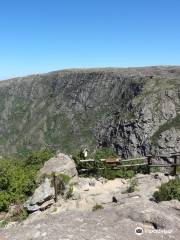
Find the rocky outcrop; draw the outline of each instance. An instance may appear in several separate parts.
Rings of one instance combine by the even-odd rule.
[[[59,174],[63,174],[68,175],[71,179],[71,183],[74,184],[78,182],[78,174],[76,168],[76,166],[73,159],[69,157],[69,156],[62,153],[59,153],[59,154],[49,160],[44,164],[43,168],[40,169],[39,174],[39,178],[40,178],[45,175],[46,176],[51,176],[54,172],[57,176]]]
[[[167,154],[171,152],[180,152],[180,130],[177,129],[173,127],[161,133],[160,134],[159,138],[157,139],[156,146],[154,148],[155,152],[157,152],[161,154]]]
[[[51,179],[47,178],[45,178],[43,182],[40,185],[35,191],[32,197],[26,202],[25,206],[27,209],[29,213],[31,213],[40,210],[44,210],[54,203],[54,197],[55,193],[51,183]]]
[[[55,191],[54,187],[52,183],[54,173],[57,177],[60,174],[67,176],[70,178],[70,182],[67,183],[67,185],[72,184],[77,184],[78,180],[78,175],[74,161],[68,156],[64,154],[60,153],[46,162],[45,161],[44,167],[40,169],[38,178],[40,179],[40,184],[38,188],[35,191],[32,197],[25,203],[25,207],[26,207],[29,213],[31,213],[37,211],[43,211],[50,207],[54,203]],[[65,188],[64,191],[66,190]]]

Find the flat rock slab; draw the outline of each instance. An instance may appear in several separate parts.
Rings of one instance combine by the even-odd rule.
[[[108,209],[100,210],[93,212],[65,212],[54,215],[49,215],[39,220],[12,228],[10,229],[0,230],[0,236],[7,240],[31,240],[35,239],[40,240],[82,240],[86,239],[89,240],[135,240],[150,240],[154,239],[159,240],[177,240],[180,233],[180,222],[177,222],[177,217],[171,213],[171,209],[167,209],[162,213],[161,207],[154,203],[149,206],[147,202],[143,204],[140,202],[133,205],[129,205],[129,208],[113,207]],[[136,227],[141,227],[144,232],[140,237],[135,232]],[[159,229],[155,229],[153,223],[162,224]],[[133,208],[134,212],[132,213]]]

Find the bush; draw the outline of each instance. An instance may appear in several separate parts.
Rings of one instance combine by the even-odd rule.
[[[56,176],[57,192],[59,194],[64,195],[66,188],[69,183],[71,179],[70,176],[69,176],[65,174],[59,174],[57,175]]]
[[[137,179],[130,179],[130,184],[126,191],[122,193],[131,193],[137,190],[137,184],[138,186]]]
[[[114,151],[113,149],[109,148],[100,148],[98,149],[93,153],[90,155],[90,158],[92,158],[98,161],[98,160],[103,159],[107,159],[113,157],[117,157],[117,155]]]
[[[26,200],[26,198],[32,194],[34,190],[36,185],[35,178],[35,172],[28,167],[26,168],[25,169],[21,163],[17,163],[13,161],[9,160],[1,160],[0,163],[0,167],[1,171],[0,175],[0,211],[6,211],[11,203],[14,204],[22,202]],[[3,182],[4,178],[6,178],[6,180],[3,185]],[[2,171],[4,175],[1,175]]]
[[[68,199],[72,197],[73,195],[73,186],[72,183],[69,187],[67,192],[66,193],[66,199]]]
[[[96,211],[101,209],[105,209],[104,208],[101,204],[97,204],[93,206],[92,211]]]
[[[10,197],[8,193],[4,191],[0,192],[0,213],[2,211],[6,211],[8,208],[10,204]]]
[[[171,180],[167,183],[162,184],[159,189],[159,191],[157,191],[154,193],[154,197],[157,202],[164,201],[168,201],[174,199],[176,199],[180,201],[180,178],[178,177],[174,178],[176,179]]]
[[[30,153],[27,157],[27,158],[24,159],[24,162],[25,166],[30,166],[37,170],[38,170],[42,167],[44,163],[52,157],[54,156],[54,152],[50,150],[46,151],[43,151]]]
[[[15,204],[19,205],[23,203],[28,197],[32,195],[36,187],[36,178],[37,172],[46,160],[47,160],[53,155],[48,152],[42,151],[44,152],[34,153],[28,156],[27,159],[15,160],[0,159],[0,211],[7,211],[9,207],[11,204]]]
[[[0,228],[2,228],[7,227],[5,226],[9,223],[5,220],[1,220],[0,223]]]

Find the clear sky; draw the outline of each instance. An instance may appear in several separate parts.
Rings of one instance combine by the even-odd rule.
[[[159,65],[180,65],[180,0],[0,0],[0,79],[6,78],[67,68],[98,67],[117,67],[136,66]]]

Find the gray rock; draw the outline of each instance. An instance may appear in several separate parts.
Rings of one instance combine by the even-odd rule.
[[[46,162],[41,170],[39,175],[40,177],[44,175],[50,175],[53,173],[60,174],[64,174],[69,176],[70,178],[71,176],[71,183],[75,183],[74,184],[78,182],[78,175],[75,164],[73,159],[69,157],[69,156],[62,153],[59,153],[57,156],[52,158]]]
[[[116,205],[112,207],[93,212],[83,212],[71,211],[63,212],[53,215],[48,215],[38,220],[38,219],[23,226],[21,225],[14,228],[4,230],[0,229],[0,236],[8,239],[9,240],[27,240],[36,238],[39,240],[48,240],[50,236],[50,240],[65,239],[69,239],[82,240],[86,239],[91,240],[100,240],[104,239],[113,240],[117,239],[126,240],[134,239],[153,240],[151,239],[162,240],[175,240],[179,239],[180,229],[180,223],[178,213],[172,212],[171,208],[162,207],[157,204],[144,201],[127,202],[126,205]],[[141,236],[137,236],[134,230],[138,227],[142,227],[145,233]]]
[[[112,199],[113,197],[112,193],[106,192],[105,193],[95,196],[94,197],[94,201],[98,204],[105,204],[112,203]]]
[[[74,161],[68,156],[64,154],[60,153],[55,157],[49,160],[44,164],[43,168],[40,169],[39,176],[40,179],[46,176],[43,181],[35,191],[32,197],[26,202],[25,207],[27,208],[28,212],[34,212],[40,210],[42,211],[46,209],[54,203],[53,199],[55,195],[54,187],[52,185],[52,175],[53,173],[58,174],[63,174],[68,175],[71,179],[70,183],[74,184],[78,182],[78,174],[75,165]],[[65,191],[67,190],[66,188]]]
[[[32,213],[40,210],[40,206],[36,205],[37,204],[33,205],[29,205],[27,202],[25,205],[25,208],[27,208],[27,211],[30,213]]]
[[[55,203],[54,199],[50,199],[52,200],[45,201],[42,205],[41,204],[39,209],[42,211],[46,210],[48,208]]]
[[[51,185],[51,179],[47,178],[45,178],[43,182],[40,185],[35,191],[32,197],[26,202],[24,206],[27,208],[28,212],[32,213],[33,212],[41,210],[45,210],[46,208],[54,203],[54,201],[53,199],[55,194],[54,189]]]
[[[154,149],[159,152],[157,153],[164,154],[165,154],[173,152],[180,152],[180,130],[176,129],[173,126],[172,128],[161,133],[160,137],[157,142],[157,147]],[[172,162],[172,159],[171,160]]]
[[[33,195],[30,199],[28,204],[32,206],[36,204],[40,205],[46,201],[50,200],[50,199],[54,198],[54,189],[51,185],[51,179],[47,178],[45,178],[43,182],[43,183],[40,184],[40,185],[35,191]]]

